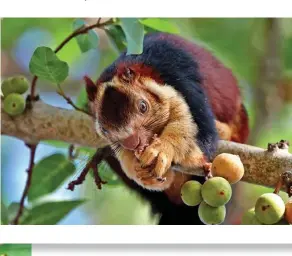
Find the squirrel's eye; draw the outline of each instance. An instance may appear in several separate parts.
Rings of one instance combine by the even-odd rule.
[[[103,134],[107,135],[108,133],[108,132],[105,128],[101,127],[101,130]]]
[[[142,99],[139,103],[139,109],[141,113],[145,113],[148,109],[148,107],[147,103],[143,100]]]

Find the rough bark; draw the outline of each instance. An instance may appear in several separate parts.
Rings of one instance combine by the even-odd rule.
[[[102,147],[106,145],[104,141],[99,137],[96,134],[94,130],[94,124],[91,117],[81,112],[55,107],[47,104],[40,100],[35,102],[32,109],[28,110],[22,115],[15,117],[11,117],[3,111],[3,101],[1,104],[1,114],[2,118],[1,123],[1,134],[16,137],[25,141],[28,143],[35,143],[42,140],[55,140],[62,141],[73,144],[77,144],[82,146],[97,147]]]
[[[1,124],[1,134],[16,137],[23,140],[28,143],[35,143],[42,140],[57,140],[79,145],[97,148],[105,147],[107,143],[95,134],[94,127],[94,123],[91,117],[81,112],[59,108],[49,105],[40,100],[34,104],[32,109],[28,110],[22,115],[12,118],[3,111],[3,103],[1,106],[1,113],[2,117]],[[285,150],[280,149],[273,152],[269,152],[264,149],[232,142],[224,141],[220,141],[219,144],[217,154],[224,152],[239,155],[245,167],[245,173],[243,181],[266,186],[275,186],[279,178],[281,173],[288,170],[292,170],[292,155]],[[199,175],[203,175],[202,169],[187,169],[175,168],[179,171]]]
[[[242,144],[226,141],[220,141],[216,155],[223,153],[229,153],[239,155],[241,160],[244,165],[245,169],[245,173],[242,180],[247,182],[267,186],[272,186],[274,187],[277,183],[281,174],[286,171],[292,170],[292,154],[288,153],[288,151],[280,149],[270,152],[265,149],[260,148],[248,145]],[[205,175],[201,169],[193,170],[195,169],[183,170],[178,167],[178,170],[188,173],[200,175]]]

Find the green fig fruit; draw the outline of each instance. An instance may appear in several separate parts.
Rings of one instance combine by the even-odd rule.
[[[201,190],[202,196],[204,201],[211,206],[216,207],[218,207],[226,204],[231,198],[232,193],[232,189],[229,182],[224,178],[220,177],[212,177],[204,183]]]
[[[14,93],[10,93],[4,100],[4,111],[10,115],[10,116],[14,116],[19,115],[24,112],[26,104],[25,100],[22,95]]]
[[[244,225],[263,225],[257,218],[255,214],[255,208],[252,208],[250,209],[243,215],[241,224]]]
[[[200,204],[203,199],[202,200],[201,191],[202,184],[197,181],[191,180],[184,183],[184,184],[181,189],[181,196],[182,200],[186,205],[191,206],[195,206]]]
[[[22,76],[14,76],[16,77],[12,77],[11,82],[13,86],[15,89],[15,93],[23,94],[24,93],[28,90],[29,86],[29,82],[26,77]]]
[[[225,205],[218,207],[212,207],[205,202],[203,200],[199,206],[198,212],[200,220],[205,224],[210,225],[216,225],[220,224],[225,220],[226,214],[226,210]]]
[[[5,79],[2,83],[2,88],[1,86],[2,92],[4,97],[7,97],[9,94],[14,93],[22,94],[26,92],[27,91],[29,87],[29,83],[27,79],[23,76],[14,76],[16,77],[12,77]]]
[[[255,212],[257,219],[261,222],[265,224],[274,224],[280,221],[284,215],[285,211],[285,204],[280,196],[276,194],[272,193],[266,193],[262,195],[258,198],[258,199],[255,206]]]
[[[13,93],[14,92],[13,87],[11,82],[12,78],[8,78],[4,80],[3,79],[1,86],[1,90],[4,97],[5,97],[11,93]]]

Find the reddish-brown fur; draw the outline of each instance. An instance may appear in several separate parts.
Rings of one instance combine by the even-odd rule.
[[[225,138],[236,142],[245,143],[249,134],[249,128],[247,112],[242,104],[238,83],[231,70],[225,66],[215,57],[211,53],[200,46],[186,41],[179,37],[171,37],[171,42],[183,48],[193,55],[197,62],[199,67],[200,73],[202,76],[202,85],[208,97],[211,106],[217,120],[228,125],[231,131],[231,137]],[[129,66],[121,62],[117,68],[116,75],[121,78],[124,74],[127,67],[131,69],[137,74],[142,76],[151,78],[160,84],[164,84],[158,73],[150,67],[145,64],[136,63]],[[161,39],[166,39],[170,36],[167,34],[161,34]],[[98,83],[102,83],[104,79],[101,77],[98,81]],[[222,105],[222,97],[226,103]]]
[[[209,138],[216,138],[216,130],[212,123],[215,118],[202,108],[206,102],[203,97],[202,88],[204,89],[209,101],[208,110],[212,109],[216,119],[216,127],[222,139],[245,143],[249,132],[247,114],[242,103],[237,82],[231,71],[227,68],[210,53],[201,47],[176,36],[162,33],[159,37],[165,41],[157,49],[157,37],[153,37],[155,41],[148,41],[152,48],[148,49],[148,54],[138,61],[134,57],[115,62],[103,73],[96,83],[99,88],[94,90],[91,82],[87,83],[89,96],[93,110],[97,115],[100,122],[97,126],[97,131],[101,132],[101,128],[109,129],[109,133],[113,134],[112,138],[119,138],[122,148],[116,155],[120,162],[125,176],[139,184],[145,189],[163,191],[163,193],[156,193],[151,202],[156,207],[162,205],[160,212],[168,217],[161,222],[165,223],[185,223],[193,222],[188,219],[184,220],[186,212],[193,210],[189,207],[185,209],[180,196],[180,188],[187,180],[195,179],[195,177],[168,169],[171,163],[177,163],[191,167],[204,165],[210,158],[205,156],[203,150],[204,146],[198,147],[197,142],[192,139],[202,131],[207,133],[200,135],[200,141],[205,141]],[[145,115],[148,119],[147,125],[135,111],[131,112],[137,104],[131,104],[121,107],[130,117],[130,121],[125,124],[126,118],[118,118],[114,116],[114,110],[109,102],[105,104],[106,111],[101,113],[105,92],[107,86],[114,86],[117,94],[117,106],[122,104],[126,100],[120,95],[124,94],[135,102],[140,98],[146,98],[152,107],[152,111]],[[151,138],[153,133],[158,134],[158,138],[150,143],[145,139],[146,145],[141,154],[133,149],[142,137]],[[156,66],[148,66],[149,58],[155,50]],[[154,118],[163,121],[152,127],[149,125]],[[168,47],[169,51],[164,55],[165,46],[176,45],[175,49]],[[187,88],[190,84],[195,87],[191,92],[180,88]],[[179,94],[173,94],[174,86],[171,85],[178,85],[177,90]],[[217,140],[208,141],[207,145],[215,145]],[[121,129],[116,130],[114,123],[120,124]],[[179,216],[171,213],[179,209]],[[157,177],[166,179],[163,184]],[[189,106],[191,111],[186,110],[185,103]],[[206,123],[210,126],[197,126]],[[155,198],[162,195],[163,199]],[[192,213],[190,218],[196,218]],[[131,132],[125,131],[130,127]],[[194,207],[194,214],[198,211]],[[194,60],[190,60],[189,54]],[[178,69],[180,74],[175,73]],[[181,60],[176,63],[177,58]],[[106,95],[107,100],[111,98]],[[165,85],[166,80],[169,84]]]

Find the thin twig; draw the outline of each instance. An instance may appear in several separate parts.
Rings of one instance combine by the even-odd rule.
[[[92,116],[92,114],[85,110],[81,108],[80,108],[77,106],[76,105],[71,99],[71,98],[65,95],[65,93],[61,87],[62,86],[58,86],[58,88],[57,93],[64,98],[67,102],[67,103],[71,105],[75,110],[80,111],[90,116]]]
[[[98,165],[99,164],[96,164],[92,165],[92,167],[94,178],[95,183],[98,189],[101,189],[103,184],[106,184],[107,182],[102,180],[99,174]]]
[[[28,175],[24,191],[23,192],[20,202],[20,205],[17,214],[15,218],[12,222],[12,224],[17,225],[19,222],[19,220],[22,215],[24,207],[24,202],[28,194],[31,183],[32,176],[34,164],[34,161],[36,150],[37,145],[35,145],[25,144],[28,146],[30,150],[30,161],[29,166],[27,170],[27,173]]]
[[[73,191],[74,191],[75,187],[75,185],[79,185],[83,183],[91,167],[91,161],[89,161],[86,165],[84,169],[82,171],[78,178],[69,183],[67,189]]]
[[[74,147],[75,149],[74,144],[70,144],[69,148],[68,149],[68,155],[70,160],[73,160],[75,158],[74,151]]]
[[[94,176],[97,183],[99,177],[98,172],[97,166],[106,156],[107,158],[108,152],[109,152],[107,148],[103,148],[105,149],[97,150],[95,153],[92,157],[87,163],[86,165],[77,179],[69,183],[67,189],[73,191],[74,191],[76,185],[79,185],[83,183],[87,175],[91,168],[92,168],[94,172]],[[98,184],[104,184],[102,180],[100,179],[101,182],[98,182]],[[96,170],[97,172],[98,178],[96,178]],[[99,189],[101,185],[98,185],[98,187]]]
[[[287,192],[289,197],[291,197],[292,195],[292,170],[288,171],[287,171],[283,173],[281,177],[285,187],[286,187],[286,192]]]
[[[72,39],[77,36],[83,34],[87,33],[90,30],[96,28],[101,28],[112,23],[113,21],[113,19],[111,19],[103,23],[100,23],[101,19],[100,17],[96,23],[89,26],[83,26],[79,28],[72,32],[69,36],[65,38],[55,50],[54,52],[57,53]],[[31,89],[30,93],[32,101],[34,101],[35,97],[35,93],[36,83],[38,79],[38,77],[36,76],[34,76],[31,85]]]
[[[280,194],[279,193],[283,186],[283,180],[282,175],[279,179],[279,180],[276,185],[275,188],[274,192],[272,193],[276,194]]]

